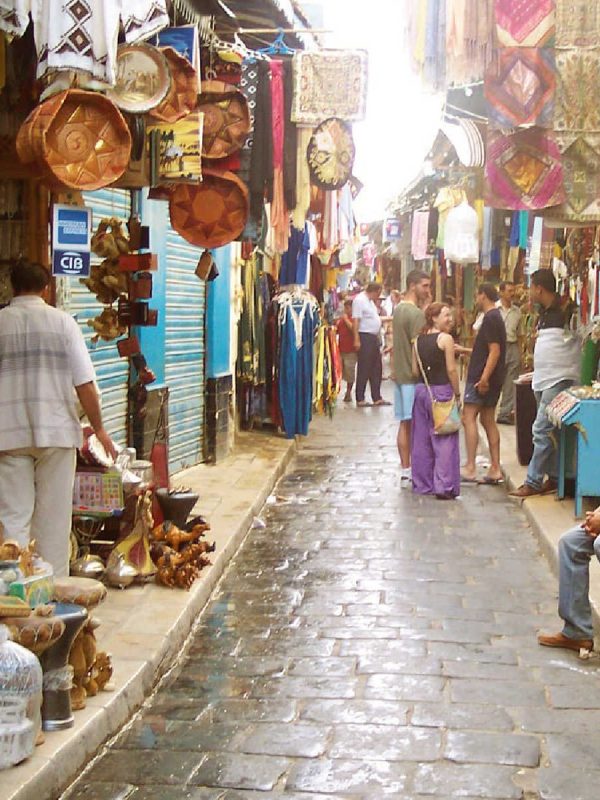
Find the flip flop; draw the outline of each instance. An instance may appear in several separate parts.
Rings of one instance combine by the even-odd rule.
[[[360,401],[356,403],[356,406],[360,408],[366,407],[370,407],[371,405],[369,402],[365,401]]]
[[[472,478],[466,477],[461,474],[461,483],[474,484],[479,484],[482,482],[477,478]]]
[[[481,485],[498,486],[504,483],[504,478],[493,478],[486,476],[476,482]]]
[[[382,406],[392,406],[391,402],[381,399],[380,400],[373,402],[372,405],[373,406],[377,407]]]

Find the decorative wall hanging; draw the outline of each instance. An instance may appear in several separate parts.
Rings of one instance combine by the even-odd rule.
[[[355,147],[351,127],[340,119],[330,118],[319,125],[312,136],[308,145],[307,156],[311,177],[311,182],[324,189],[331,190],[340,189],[346,184],[351,176],[355,157]]]
[[[171,224],[176,231],[189,242],[195,245],[210,249],[226,245],[237,238],[244,231],[249,209],[247,186],[234,174],[229,172],[220,173],[206,168],[202,183],[193,185],[184,184],[177,186],[171,196],[169,205]]]
[[[150,115],[155,118],[167,122],[175,122],[187,116],[197,108],[198,96],[198,76],[190,62],[171,47],[165,47],[162,51],[166,59],[171,80],[170,88],[162,102],[150,111]]]
[[[87,73],[104,86],[114,86],[116,79],[115,64],[119,29],[122,25],[126,43],[132,43],[144,40],[169,25],[166,0],[128,0],[122,3],[110,0],[46,0],[42,2],[12,2],[12,8],[0,7],[0,28],[13,36],[22,37],[29,25],[31,9],[34,22],[34,35],[38,58],[37,77],[43,77],[50,71],[72,70]]]
[[[557,137],[562,154],[566,200],[564,204],[552,209],[545,214],[546,224],[561,227],[579,224],[596,224],[600,222],[600,135],[579,137],[572,141],[568,136],[568,146],[563,149],[564,137]]]
[[[115,86],[107,92],[107,96],[121,109],[132,114],[146,113],[160,104],[165,98],[171,87],[171,78],[166,57],[159,49],[146,44],[120,45],[117,52],[116,77]]]
[[[598,77],[600,70],[600,50],[594,49],[583,50],[573,49],[569,50],[556,50],[557,86],[554,126],[556,131],[577,132],[600,132],[600,84]]]
[[[222,159],[241,149],[250,130],[251,125],[248,104],[243,94],[234,87],[223,82],[214,80],[202,82],[202,91],[199,103],[199,108],[204,114],[204,127],[202,145],[202,154],[205,159]]]
[[[500,48],[495,63],[489,67],[485,77],[485,92],[489,120],[492,124],[502,128],[536,125],[542,127],[552,127],[556,84],[554,49],[515,47],[513,48]]]
[[[314,126],[329,117],[336,117],[348,121],[360,121],[365,118],[366,110],[368,67],[368,53],[362,50],[324,50],[319,52],[297,52],[294,57],[294,94],[292,108],[292,122]]]
[[[555,0],[495,0],[495,11],[497,39],[501,46],[510,47],[514,46],[533,47],[541,47],[551,42],[555,32]]]
[[[131,134],[123,116],[109,99],[98,93],[79,90],[67,90],[40,104],[24,122],[17,136],[17,150],[20,158],[24,163],[37,162],[49,182],[80,190],[95,190],[111,184],[123,174],[129,162],[131,147]]]
[[[552,133],[539,128],[521,129],[508,135],[492,130],[488,131],[486,169],[486,205],[498,208],[518,210],[535,210],[558,205],[565,201],[565,195],[561,157],[556,141]]]
[[[580,47],[597,46],[600,41],[600,5],[592,0],[555,0],[556,4],[556,47]]]
[[[201,147],[203,124],[203,116],[201,112],[196,111],[173,123],[157,123],[150,126],[149,130],[158,131],[160,139],[159,148],[158,181],[167,183],[187,181],[194,183],[202,179]]]

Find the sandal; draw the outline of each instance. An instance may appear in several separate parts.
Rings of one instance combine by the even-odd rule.
[[[371,406],[391,406],[391,402],[385,400],[381,398],[378,400],[373,402]]]
[[[492,478],[488,476],[487,476],[476,482],[481,485],[498,486],[504,483],[504,478]]]
[[[356,406],[360,408],[366,407],[370,407],[371,405],[369,402],[365,401],[357,401]]]

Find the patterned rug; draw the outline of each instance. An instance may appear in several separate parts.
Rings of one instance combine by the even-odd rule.
[[[486,205],[493,207],[517,210],[537,210],[557,205],[565,201],[561,156],[556,141],[552,133],[539,128],[521,129],[507,136],[496,130],[488,130],[486,170],[486,186],[485,193]]]
[[[510,128],[528,125],[536,125],[542,127],[553,127],[554,103],[556,84],[554,50],[549,48],[534,48],[516,47],[499,49],[496,63],[488,69],[485,79],[485,93],[488,109],[488,114],[491,124],[504,128]]]
[[[541,47],[549,43],[553,39],[555,31],[555,0],[495,0],[496,29],[499,45],[507,47],[515,46],[532,47]]]
[[[362,121],[366,116],[368,59],[367,52],[362,50],[325,50],[318,52],[299,52],[294,57],[294,95],[292,109],[292,121],[300,124],[315,125],[332,116],[346,121]]]
[[[554,127],[556,131],[575,132],[600,132],[600,82],[598,78],[600,71],[600,50],[595,49],[589,50],[568,49],[556,51],[557,81]]]
[[[571,224],[588,224],[600,221],[600,135],[579,137],[572,141],[570,136],[566,139],[557,136],[559,147],[563,153],[562,158],[566,199],[564,204],[549,211],[547,215],[554,223]],[[568,145],[563,148],[564,142]]]
[[[597,46],[600,42],[600,5],[594,0],[556,0],[556,45],[560,47],[587,46]]]

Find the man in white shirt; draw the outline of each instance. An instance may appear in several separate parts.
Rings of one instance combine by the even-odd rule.
[[[497,422],[501,424],[514,424],[514,381],[519,377],[521,357],[520,359],[519,337],[521,325],[521,310],[514,304],[515,288],[514,282],[504,281],[499,286],[500,299],[497,306],[502,316],[506,331],[506,370],[501,399],[497,415]]]
[[[354,322],[354,346],[358,353],[358,366],[356,386],[356,403],[358,407],[391,405],[381,397],[382,368],[381,345],[381,331],[382,321],[375,301],[380,297],[382,289],[381,283],[369,283],[364,291],[355,297],[352,309],[352,315]],[[372,403],[368,403],[365,399],[366,383],[370,384]]]
[[[13,264],[10,276],[15,297],[8,307],[0,311],[0,407],[3,413],[0,428],[0,517],[7,538],[14,539],[23,547],[35,539],[39,554],[53,566],[56,576],[68,575],[73,485],[76,461],[76,449],[82,445],[82,431],[76,410],[76,394],[101,444],[111,456],[116,457],[114,445],[103,427],[94,369],[79,326],[69,315],[46,304],[42,297],[50,280],[49,272],[41,265],[22,260]]]

